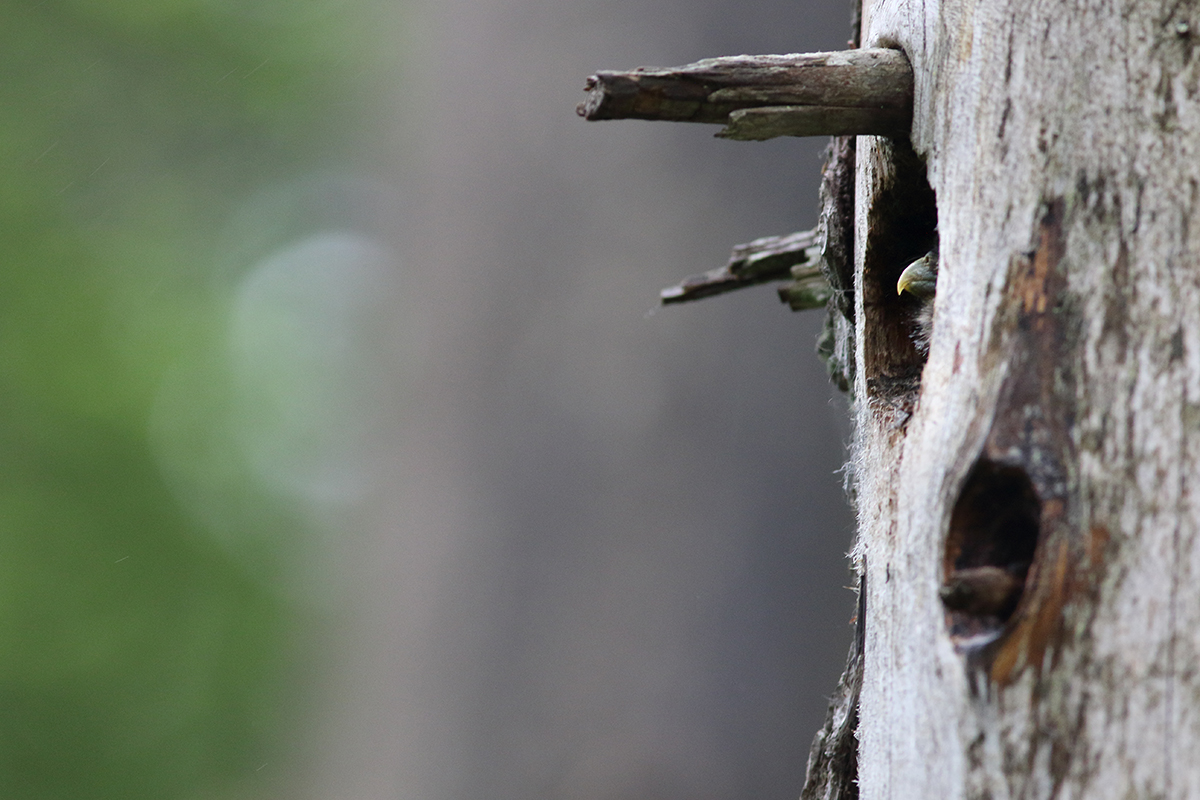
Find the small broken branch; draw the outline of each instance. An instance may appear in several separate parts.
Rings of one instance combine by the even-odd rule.
[[[782,236],[764,237],[745,244],[735,246],[726,265],[702,274],[689,277],[676,286],[661,290],[661,300],[664,305],[692,301],[767,282],[815,275],[828,287],[818,265],[820,250],[815,229]]]
[[[815,265],[808,269],[795,268],[791,270],[794,281],[778,288],[779,300],[788,305],[792,311],[798,311],[826,307],[834,292],[820,266]]]
[[[906,137],[912,122],[913,73],[906,57],[898,50],[874,48],[822,53],[723,57],[705,60],[677,68],[639,68],[631,72],[600,72],[587,79],[588,99],[577,107],[577,113],[589,120],[638,119],[716,123],[728,126],[717,136],[734,139],[757,140],[783,136],[875,134]]]

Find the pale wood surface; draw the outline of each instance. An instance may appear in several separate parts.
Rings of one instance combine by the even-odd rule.
[[[913,65],[915,89],[912,143],[936,194],[941,266],[929,359],[914,386],[903,369],[911,360],[887,357],[901,339],[887,330],[898,318],[883,298],[886,244],[876,232],[892,212],[881,202],[897,172],[895,147],[884,139],[861,137],[858,142],[856,267],[856,436],[854,464],[861,534],[856,556],[865,564],[868,591],[858,777],[865,798],[1104,798],[1200,796],[1200,402],[1200,76],[1194,5],[1138,2],[1031,3],[1014,0],[878,0],[864,8],[864,46],[901,46]],[[957,652],[938,593],[946,577],[945,536],[968,474],[980,456],[1022,470],[1041,499],[1041,538],[1021,603],[998,643]]]

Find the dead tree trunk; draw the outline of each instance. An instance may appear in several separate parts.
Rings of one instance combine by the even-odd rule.
[[[915,86],[911,140],[858,137],[855,194],[854,319],[856,443],[853,460],[860,524],[857,554],[866,577],[857,763],[858,790],[867,798],[1200,797],[1200,237],[1200,8],[1195,0],[1046,2],[1007,0],[866,0],[862,46],[901,48],[912,65]],[[937,235],[940,263],[928,356],[912,342],[914,308],[896,289],[898,274]],[[830,793],[837,759],[817,759],[809,793]]]
[[[860,52],[713,59],[678,69],[597,74],[579,113],[593,120],[626,117],[721,122],[733,138],[858,133],[834,139],[823,185],[819,230],[747,244],[724,267],[664,292],[664,302],[687,300],[790,275],[798,280],[780,295],[796,309],[829,300],[831,325],[822,346],[836,381],[853,392],[856,428],[851,479],[858,509],[859,631],[827,722],[813,744],[804,798],[1200,798],[1200,147],[1199,0],[1082,0],[1072,3],[1006,0],[864,0]],[[938,263],[934,299],[898,294],[910,262]],[[818,260],[828,285],[812,290]]]

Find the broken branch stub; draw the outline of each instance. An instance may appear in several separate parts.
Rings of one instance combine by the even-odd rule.
[[[783,236],[764,237],[745,244],[735,246],[725,266],[686,278],[680,284],[660,291],[662,305],[692,301],[767,282],[796,278],[797,269],[820,276],[820,269],[816,264],[820,254],[816,230],[807,230]]]
[[[735,139],[761,139],[784,136],[871,134],[893,136],[907,135],[912,122],[913,74],[907,58],[898,50],[874,48],[809,54],[737,56],[708,59],[677,68],[639,68],[630,72],[600,72],[587,79],[588,99],[577,107],[577,113],[588,120],[637,119],[714,123],[728,125],[718,136]]]

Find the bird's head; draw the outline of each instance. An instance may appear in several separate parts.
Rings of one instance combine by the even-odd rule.
[[[920,301],[913,313],[913,325],[912,338],[919,352],[923,354],[927,354],[932,335],[936,287],[939,256],[936,247],[925,255],[909,264],[902,272],[897,283],[897,293],[902,296],[906,291]]]
[[[938,264],[938,256],[936,250],[932,250],[925,255],[909,264],[902,272],[897,284],[897,295],[902,294],[906,291],[922,300],[929,300],[935,296]]]

